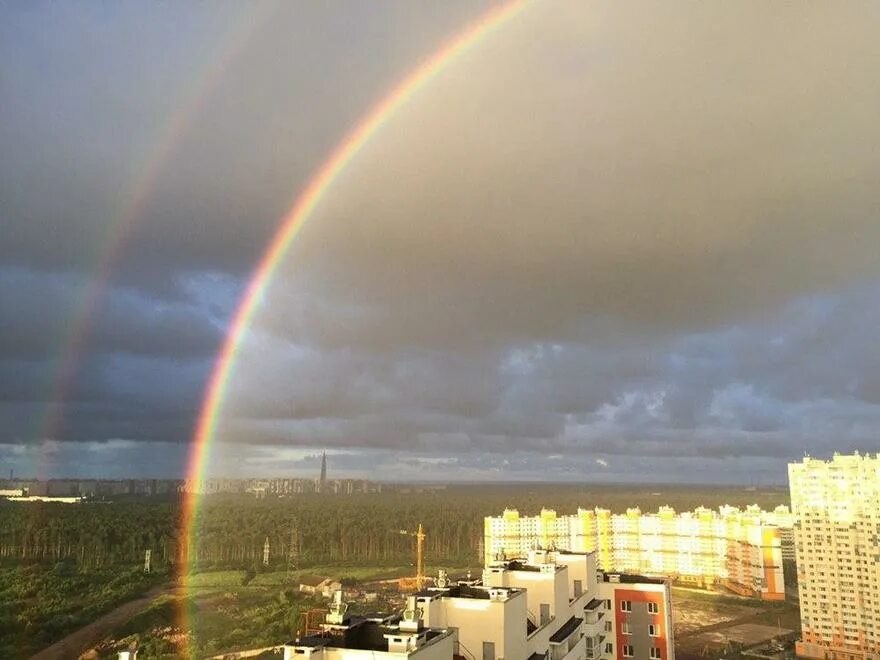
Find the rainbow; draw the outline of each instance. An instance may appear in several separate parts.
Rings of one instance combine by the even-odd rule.
[[[94,273],[82,294],[59,353],[58,365],[45,415],[37,435],[37,441],[57,439],[61,434],[65,406],[101,303],[109,290],[111,277],[133,235],[137,224],[159,180],[163,168],[210,96],[221,80],[230,63],[234,61],[259,30],[274,14],[280,3],[267,3],[262,4],[262,9],[247,21],[241,21],[241,25],[223,47],[219,55],[209,58],[210,65],[194,77],[197,82],[177,110],[168,117],[158,132],[159,138],[144,159],[123,196],[124,204],[115,217],[111,235],[106,242]],[[43,479],[42,466],[38,464],[36,477]]]
[[[202,481],[219,413],[241,343],[251,323],[274,273],[294,240],[341,173],[355,158],[365,145],[386,125],[396,112],[446,68],[485,37],[519,14],[531,0],[514,0],[491,9],[453,38],[410,73],[379,102],[342,141],[317,171],[284,217],[252,275],[235,313],[206,389],[196,427],[186,474],[189,483],[196,484]],[[194,487],[184,499],[181,526],[185,548],[195,548],[194,522],[197,512],[199,499]],[[180,575],[184,588],[188,587],[187,561],[183,561]]]

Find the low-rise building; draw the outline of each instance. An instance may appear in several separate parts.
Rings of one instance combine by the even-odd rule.
[[[300,592],[329,598],[342,587],[341,582],[328,577],[309,575],[305,575],[300,578],[299,589]]]

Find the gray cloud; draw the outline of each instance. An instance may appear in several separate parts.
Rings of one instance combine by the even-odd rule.
[[[879,308],[877,86],[876,6],[869,4],[790,6],[746,2],[727,5],[535,4],[449,67],[401,109],[338,178],[274,279],[236,366],[218,433],[230,466],[236,446],[254,469],[311,467],[313,447],[332,446],[345,467],[375,459],[378,472],[428,475],[441,464],[471,478],[565,474],[625,478],[636,468],[667,476],[776,470],[800,452],[876,446],[880,392],[878,353],[871,336]],[[61,440],[186,441],[210,362],[244,281],[293,198],[336,142],[400,76],[484,7],[464,2],[433,7],[391,2],[339,11],[330,6],[222,4],[213,9],[4,10],[0,26],[0,93],[11,101],[0,110],[0,210],[6,231],[0,246],[0,411],[10,446],[33,442],[52,386],[57,352],[83,289],[126,213],[136,220],[119,256],[72,389]],[[134,190],[180,112],[187,114],[141,204],[129,214]],[[257,28],[194,101],[194,84],[252,24]]]

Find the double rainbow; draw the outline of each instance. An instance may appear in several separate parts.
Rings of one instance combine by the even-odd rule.
[[[341,173],[355,158],[361,150],[392,118],[394,114],[440,73],[483,39],[520,13],[529,4],[529,0],[513,0],[490,10],[461,32],[409,74],[377,104],[338,146],[315,174],[282,221],[255,270],[241,299],[218,357],[205,393],[194,436],[186,475],[190,483],[196,484],[202,481],[220,410],[241,344],[273,275],[292,243]],[[188,549],[195,550],[194,522],[200,497],[191,490],[184,499],[181,526],[184,542]],[[187,562],[183,561],[180,575],[184,588],[188,587]]]

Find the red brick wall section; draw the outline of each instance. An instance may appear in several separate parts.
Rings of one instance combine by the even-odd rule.
[[[666,605],[663,592],[656,592],[621,589],[615,589],[614,611],[616,638],[616,657],[623,660],[623,645],[628,644],[635,644],[633,639],[636,635],[623,635],[622,630],[622,623],[628,620],[632,620],[632,614],[621,611],[621,601],[629,601],[633,603],[633,610],[639,609],[643,611],[647,606],[643,604],[651,602],[656,603],[659,611],[645,619],[639,617],[645,624],[652,623],[658,626],[661,634],[657,637],[651,638],[655,646],[661,649],[661,655],[664,660],[667,658],[668,634],[666,627]],[[649,650],[636,647],[634,655],[636,659],[649,658]]]

